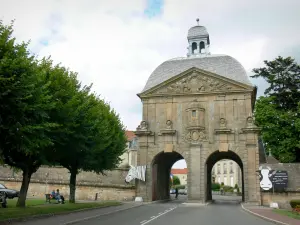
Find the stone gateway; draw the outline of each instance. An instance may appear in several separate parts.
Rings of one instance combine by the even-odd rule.
[[[136,180],[137,195],[148,201],[160,200],[169,198],[169,180],[171,167],[178,160],[185,159],[188,169],[188,176],[187,185],[189,201],[204,202],[212,200],[211,189],[211,175],[213,164],[222,159],[232,159],[240,166],[242,172],[243,200],[247,202],[260,203],[260,188],[258,176],[256,172],[259,168],[259,152],[258,137],[259,129],[254,125],[252,113],[254,108],[257,90],[250,82],[243,66],[235,59],[226,55],[212,55],[209,50],[210,42],[209,35],[205,27],[197,25],[189,29],[187,38],[189,44],[187,57],[171,59],[158,66],[150,76],[142,92],[138,94],[143,104],[143,118],[135,133],[138,137],[138,150],[137,165],[147,165],[146,182]]]

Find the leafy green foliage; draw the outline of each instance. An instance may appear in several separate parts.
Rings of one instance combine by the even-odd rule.
[[[184,185],[174,185],[173,188],[181,189],[185,189],[187,187]]]
[[[180,185],[181,184],[180,181],[179,177],[177,176],[173,176],[173,185]]]
[[[124,127],[115,111],[94,93],[90,93],[91,86],[81,86],[77,79],[77,74],[68,70],[60,65],[54,65],[50,58],[45,58],[39,61],[29,54],[27,43],[16,44],[12,34],[12,25],[4,26],[0,20],[0,156],[0,161],[23,171],[23,179],[18,206],[25,206],[26,195],[31,176],[42,164],[59,164],[70,170],[70,202],[75,202],[75,196],[76,176],[80,170],[103,173],[116,167],[119,163],[126,146],[126,139]]]
[[[25,200],[31,175],[37,170],[44,160],[43,150],[47,147],[53,144],[48,135],[51,130],[57,124],[49,122],[49,118],[47,111],[55,106],[52,100],[52,96],[48,89],[49,83],[47,83],[40,67],[34,57],[29,54],[26,43],[16,44],[14,38],[12,38],[12,24],[9,26],[4,26],[0,20],[0,115],[0,145],[1,153],[4,163],[23,170],[23,179],[18,206],[25,206]]]
[[[221,186],[219,183],[212,183],[211,185],[211,189],[214,191],[219,191]]]
[[[269,83],[269,87],[265,90],[265,96],[260,97],[256,102],[255,111],[255,115],[256,125],[262,128],[262,138],[265,143],[266,151],[271,151],[274,156],[282,162],[300,162],[300,66],[291,57],[285,58],[279,57],[272,61],[265,61],[266,67],[252,70],[256,74],[251,77],[255,78],[262,77]]]
[[[170,181],[170,187],[173,186],[180,185],[180,180],[178,176],[173,176],[173,181],[171,178]]]
[[[239,188],[238,184],[235,184],[234,189],[236,189],[238,193],[240,192],[240,188]]]
[[[297,108],[300,101],[300,66],[290,57],[284,58],[280,56],[275,59],[276,60],[270,61],[264,60],[266,67],[252,69],[255,74],[251,77],[256,78],[260,77],[264,79],[268,82],[269,86],[265,91],[264,94],[269,97],[274,97],[273,100],[276,107],[285,110],[291,110],[293,111]]]
[[[300,200],[291,200],[290,202],[290,206],[293,208],[295,208],[300,205]]]
[[[223,187],[224,192],[233,192],[233,187],[225,185]]]

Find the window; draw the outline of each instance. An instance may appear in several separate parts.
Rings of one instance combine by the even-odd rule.
[[[218,164],[217,167],[217,173],[220,174],[220,164]]]
[[[225,162],[223,165],[223,173],[226,174],[227,174],[227,164]]]
[[[231,161],[230,166],[230,173],[233,173],[233,163]]]
[[[197,53],[197,44],[198,43],[194,42],[192,44],[192,53]]]
[[[224,185],[227,185],[227,177],[224,177]]]
[[[196,110],[192,110],[192,118],[196,118]]]
[[[221,184],[221,179],[219,175],[218,178],[218,183]]]
[[[6,189],[6,187],[4,185],[0,184],[0,188],[2,189]]]
[[[234,187],[233,176],[231,176],[230,179],[230,186]]]
[[[200,43],[200,53],[204,53],[205,49],[205,44],[202,40]]]

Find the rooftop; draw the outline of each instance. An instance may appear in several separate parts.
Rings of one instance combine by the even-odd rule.
[[[194,67],[210,72],[214,73],[229,79],[245,84],[252,86],[252,85],[243,66],[235,59],[233,57],[226,55],[207,55],[204,57],[183,57],[171,59],[164,62],[155,69],[152,73],[148,79],[142,93],[170,79],[171,78],[176,76],[185,71]]]
[[[127,131],[129,130],[125,131],[125,134],[127,138],[127,141],[132,141],[136,136],[134,133],[134,131]]]
[[[171,169],[171,174],[175,175],[178,174],[183,174],[184,175],[188,173],[188,172],[187,168],[182,168],[184,169]]]

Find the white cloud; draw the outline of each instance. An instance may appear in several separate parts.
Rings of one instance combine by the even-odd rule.
[[[182,168],[180,169],[184,168],[187,168],[187,165],[185,160],[183,159],[181,160],[179,160],[173,164],[172,168]]]
[[[15,19],[15,34],[19,40],[31,40],[31,47],[34,52],[41,56],[51,55],[55,62],[60,62],[74,71],[79,72],[79,78],[84,84],[94,83],[94,90],[108,100],[120,115],[128,129],[135,129],[141,119],[141,110],[142,106],[136,94],[142,90],[151,72],[161,63],[170,58],[185,55],[187,46],[186,35],[189,28],[196,24],[195,18],[199,16],[201,23],[207,26],[211,39],[211,52],[216,53],[222,53],[234,56],[243,64],[248,71],[261,64],[263,59],[271,59],[277,56],[278,49],[300,45],[300,34],[296,29],[300,17],[297,11],[299,4],[297,0],[281,1],[273,1],[272,5],[256,0],[249,2],[243,2],[239,0],[222,1],[218,0],[205,1],[193,0],[183,2],[178,0],[165,0],[162,15],[149,19],[143,13],[146,6],[146,0],[129,0],[125,1],[115,0],[79,0],[75,1],[67,0],[30,0],[24,1],[12,0],[8,1],[0,0],[0,13],[5,22]],[[289,12],[285,13],[281,9],[290,7]],[[48,43],[47,47],[43,44]]]

